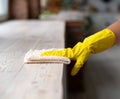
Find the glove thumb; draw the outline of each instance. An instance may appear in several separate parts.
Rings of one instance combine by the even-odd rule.
[[[79,59],[78,58],[71,72],[71,75],[74,76],[78,73],[80,69],[83,65]]]
[[[72,70],[71,74],[72,76],[76,75],[85,62],[87,61],[90,56],[90,52],[85,50],[76,60],[76,62]]]

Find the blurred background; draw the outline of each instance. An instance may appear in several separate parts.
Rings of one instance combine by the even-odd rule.
[[[81,14],[81,18],[87,15],[91,20],[92,18],[92,22],[96,24],[95,25],[94,29],[97,30],[102,28],[110,24],[114,21],[119,18],[120,6],[120,1],[118,0],[0,0],[0,21],[15,19],[39,19],[37,20],[43,19],[47,19],[54,15],[59,15],[59,19],[62,17],[64,17],[70,14],[74,14],[74,12]],[[73,15],[72,19],[78,18],[79,16],[78,17]],[[55,16],[51,18],[52,19],[56,18],[55,17]],[[104,21],[100,21],[103,20],[104,18]],[[93,29],[92,31],[94,32]],[[94,25],[93,23],[92,25]]]
[[[83,41],[84,38],[106,27],[114,22],[120,18],[120,0],[0,0],[0,24],[10,21],[21,20],[26,20],[51,21],[51,22],[55,20],[64,21],[66,24],[66,47],[72,47],[79,41]],[[70,77],[69,73],[72,69],[68,67],[68,78],[67,77],[68,83],[68,99],[107,99],[105,98],[112,99],[120,99],[120,68],[119,64],[120,54],[120,49],[119,45],[116,45],[115,47],[102,53],[92,56],[85,65],[83,69],[81,69],[81,72],[75,77]],[[70,65],[73,66],[73,64]]]

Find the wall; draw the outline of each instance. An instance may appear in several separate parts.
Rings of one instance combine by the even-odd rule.
[[[13,18],[22,19],[27,19],[28,17],[28,11],[27,6],[28,8],[27,0],[11,0],[9,6],[9,15],[10,19],[15,19]]]
[[[40,1],[38,0],[10,0],[9,7],[9,15],[10,19],[37,19],[40,13]]]
[[[111,2],[107,4],[106,4],[100,1],[103,1],[101,0],[88,0],[88,4],[93,5],[97,8],[100,9],[98,10],[104,12],[106,8],[107,5],[111,11],[115,13],[115,12],[119,12],[117,11],[118,9],[118,5],[120,5],[120,0],[111,0]]]
[[[0,0],[0,21],[6,20],[8,17],[8,0]]]
[[[92,31],[93,33],[106,27],[114,22],[119,19],[120,19],[120,14],[118,13],[94,13],[90,15],[92,18],[94,24],[93,25]]]

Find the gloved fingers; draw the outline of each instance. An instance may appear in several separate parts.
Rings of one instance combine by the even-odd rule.
[[[82,44],[83,43],[79,42],[73,47],[72,51],[73,49],[74,55],[78,54],[78,53],[80,50],[82,46]]]
[[[85,50],[85,52],[84,52],[78,57],[74,66],[71,73],[72,76],[76,75],[85,62],[87,61],[90,55],[90,53],[89,52]]]
[[[67,57],[71,59],[74,57],[74,54],[72,49],[71,48],[67,48],[63,51],[66,51],[64,53],[66,57]]]
[[[71,58],[73,57],[73,52],[71,48],[67,48],[65,49],[60,50],[62,49],[60,49],[56,50],[58,49],[55,50],[45,51],[40,54],[40,56],[61,56]]]
[[[71,72],[71,75],[74,76],[78,73],[80,69],[83,65],[84,64],[81,64],[80,60],[77,60]]]
[[[47,50],[43,52],[39,55],[42,56],[62,56],[62,55],[64,52],[64,50],[49,50],[51,51]]]

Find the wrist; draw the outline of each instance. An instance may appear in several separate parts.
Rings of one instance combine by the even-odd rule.
[[[119,20],[115,22],[109,26],[107,28],[113,32],[116,38],[116,43],[119,43],[120,41],[120,20]]]

